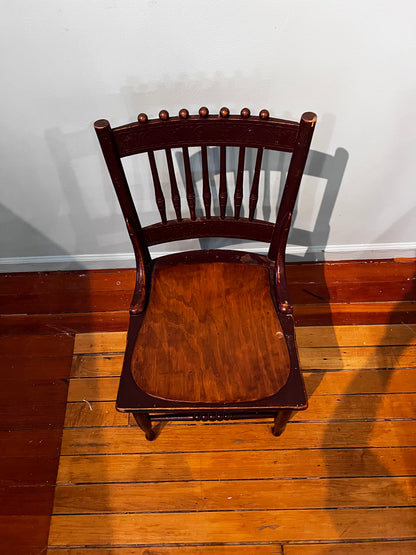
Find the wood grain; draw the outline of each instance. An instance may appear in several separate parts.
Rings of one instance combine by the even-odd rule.
[[[282,555],[282,547],[275,543],[271,545],[241,545],[234,546],[224,545],[206,546],[208,545],[198,546],[194,545],[190,546],[173,546],[165,547],[161,546],[153,547],[140,547],[136,548],[132,547],[126,548],[88,548],[88,554],[95,555],[177,555],[262,555]],[[57,548],[57,549],[49,548],[47,554],[50,555],[86,555],[85,549],[72,548],[68,549]]]
[[[271,443],[267,427],[258,423],[230,424],[189,424],[185,426],[170,424],[166,425],[154,445],[140,440],[138,428],[119,428],[116,435],[110,428],[94,429],[66,429],[62,441],[62,454],[135,453],[189,451],[204,451],[208,443],[213,451],[232,450],[266,449],[271,447],[275,449],[286,449],[301,445],[306,449],[322,448],[406,446],[414,446],[416,436],[416,421],[393,420],[389,421],[361,422],[347,421],[323,423],[319,422],[289,422],[284,436]]]
[[[233,546],[221,545],[209,546],[205,545],[201,546],[194,545],[190,546],[184,546],[186,545],[165,547],[161,546],[154,547],[105,548],[88,548],[88,554],[95,555],[194,555],[277,555],[282,555],[282,547],[275,543],[271,545],[241,545]],[[49,548],[47,554],[50,555],[86,555],[85,549],[70,548],[68,549],[56,548],[58,549]],[[408,555],[406,551],[404,555]]]
[[[315,284],[337,288],[337,298],[342,302],[367,301],[369,292],[378,299],[387,300],[402,300],[405,295],[402,287],[410,287],[414,284],[416,269],[416,259],[399,260],[347,261],[321,263],[287,263],[287,278],[292,290],[292,296],[301,294],[302,290],[307,289]],[[12,313],[47,313],[44,303],[46,290],[51,295],[61,295],[61,299],[67,296],[74,297],[75,294],[90,294],[95,291],[106,292],[114,297],[117,292],[133,292],[135,281],[135,269],[118,269],[116,270],[91,270],[64,272],[26,272],[0,275],[0,290],[3,295],[11,297],[10,304],[20,296],[21,302],[30,311],[23,311],[15,304]],[[358,298],[356,291],[351,295],[351,288],[361,283],[368,286],[362,297]],[[390,284],[391,293],[387,296],[385,290],[376,289],[375,283]],[[1,312],[6,315],[5,304],[1,304]],[[90,311],[90,305],[86,305],[86,311]],[[56,309],[56,314],[63,311]],[[298,302],[294,297],[294,303]]]
[[[57,483],[63,484],[118,482],[144,482],[196,480],[258,479],[344,477],[403,475],[414,475],[416,470],[416,448],[388,447],[374,449],[366,448],[332,448],[327,451],[318,449],[302,450],[270,450],[182,453],[114,454],[105,456],[88,454],[81,456],[61,457]]]
[[[157,268],[152,279],[152,288],[145,318],[134,347],[131,365],[133,378],[142,390],[155,397],[179,401],[225,403],[252,401],[268,397],[279,391],[287,381],[291,365],[288,350],[280,322],[271,298],[268,269],[260,266],[239,264],[211,263]]]
[[[298,479],[294,489],[292,480],[284,479],[263,480],[257,479],[238,480],[134,483],[126,484],[105,484],[58,486],[55,493],[54,514],[119,513],[130,512],[210,511],[227,510],[280,509],[299,509],[325,507],[330,508],[378,506],[379,507],[409,506],[414,504],[416,499],[416,477],[367,477],[365,478],[335,478],[312,481],[308,479]]]
[[[97,377],[114,376],[119,377],[120,375],[123,362],[123,354],[115,354],[111,353],[107,355],[80,355],[74,356],[71,371],[71,377],[76,378],[88,377],[89,378],[97,376]]]
[[[323,421],[357,419],[410,419],[416,417],[416,408],[414,400],[414,394],[379,394],[364,395],[354,394],[342,398],[338,395],[312,396],[309,401],[308,412],[295,412],[291,419],[293,421],[310,421],[319,420]],[[77,427],[115,427],[128,425],[129,419],[128,414],[116,412],[114,401],[92,402],[81,401],[67,404],[65,427],[70,428]]]
[[[414,555],[416,548],[416,542],[411,540],[402,541],[371,542],[339,543],[333,543],[329,544],[321,543],[313,545],[289,544],[282,545],[274,542],[270,545],[256,544],[231,546],[227,545],[203,546],[176,546],[149,548],[89,548],[88,553],[94,555],[218,555],[318,555]],[[48,549],[48,555],[85,555],[85,549],[59,549]]]
[[[373,325],[358,326],[354,325],[334,326],[297,326],[296,331],[297,342],[300,347],[331,347],[354,346],[409,345],[416,345],[416,325],[389,324]],[[126,332],[93,332],[89,333],[80,333],[75,336],[74,354],[101,353],[123,353],[126,345]]]
[[[304,374],[308,376],[308,370],[368,370],[380,368],[390,368],[390,374],[394,374],[396,368],[409,368],[413,365],[416,346],[402,348],[398,347],[394,348],[385,347],[379,348],[366,348],[360,349],[353,347],[344,348],[340,350],[336,348],[308,349],[299,348],[299,353]],[[111,377],[119,377],[121,371],[123,356],[111,354],[107,356],[100,355],[85,357],[81,356],[74,358],[73,367],[73,377],[87,377],[102,376],[108,378],[108,384],[102,381],[103,395],[111,383]],[[86,388],[90,391],[94,389],[93,380],[89,386],[84,382],[74,382],[74,388]]]
[[[0,333],[3,335],[19,335],[40,334],[44,335],[86,333],[93,331],[114,331],[127,330],[128,326],[129,313],[126,307],[124,310],[96,312],[90,312],[47,314],[24,314],[0,315]]]
[[[416,375],[413,368],[393,370],[388,368],[383,370],[348,371],[346,370],[339,372],[312,372],[304,374],[307,390],[310,395],[344,394],[387,393],[401,393],[414,392],[416,389]]]
[[[355,325],[378,324],[399,324],[403,323],[412,324],[416,321],[416,303],[414,300],[410,301],[390,301],[380,300],[380,302],[356,302],[352,301],[348,303],[314,304],[294,304],[294,312],[295,324],[303,326],[338,325]]]
[[[43,483],[42,485],[31,485],[27,483],[23,485],[11,487],[4,486],[0,486],[0,498],[2,501],[0,505],[0,515],[19,515],[24,516],[44,514],[48,515],[53,503],[54,497],[54,486]]]
[[[0,486],[38,486],[51,485],[55,484],[57,468],[59,460],[59,456],[57,452],[54,456],[26,456],[23,454],[20,456],[0,456]],[[14,436],[10,436],[10,441],[14,440]],[[50,506],[46,513],[50,510]],[[14,491],[12,490],[9,495]]]
[[[305,383],[308,394],[322,395],[333,394],[400,393],[414,392],[416,388],[416,375],[412,368],[395,370],[391,369],[379,370],[348,370],[329,372],[304,372]],[[68,395],[68,401],[73,402],[86,400],[90,402],[99,401],[112,401],[116,399],[119,377],[105,377],[101,378],[90,378],[83,380],[71,380]],[[102,366],[99,360],[92,361],[92,366],[98,369],[98,373],[107,372],[112,376],[117,376],[121,371],[120,367],[121,357],[108,359]]]
[[[114,352],[123,353],[126,346],[127,332],[92,332],[90,333],[80,333],[75,336],[74,349],[73,354],[99,353],[112,353]]]
[[[49,515],[0,515],[0,540],[3,553],[13,553],[13,555],[37,555],[44,547],[46,542],[45,533],[47,534],[50,519]]]
[[[299,354],[303,370],[317,369],[322,370],[347,369],[360,369],[362,370],[376,368],[405,368],[413,366],[416,356],[416,346],[383,346],[374,347],[345,347],[339,348],[335,347],[323,348],[299,349]]]
[[[149,544],[160,543],[160,538],[164,538],[163,544],[176,543],[245,542],[256,541],[331,540],[339,538],[339,530],[343,529],[343,539],[379,539],[387,536],[393,539],[413,537],[416,532],[416,508],[399,508],[377,509],[342,509],[332,510],[263,511],[203,513],[183,513],[178,527],[178,515],[169,513],[147,514],[133,514],[52,516],[49,540],[50,546],[67,545],[102,545]],[[309,522],[306,528],[304,522]]]
[[[398,542],[393,541],[379,542],[342,543],[330,544],[302,545],[298,544],[294,545],[284,545],[284,555],[413,555],[416,551],[416,541],[410,540]]]
[[[65,427],[70,428],[89,427],[93,426],[100,427],[108,426],[115,427],[128,425],[129,419],[129,415],[125,413],[121,413],[115,410],[115,402],[90,402],[86,400],[81,402],[69,403],[67,405],[65,419]]]
[[[347,305],[342,303],[322,304],[294,304],[294,311],[295,323],[299,326],[361,325],[374,324],[413,324],[416,319],[416,301],[380,301],[376,303],[351,302]],[[36,334],[49,335],[53,333],[86,333],[96,331],[110,332],[115,331],[125,331],[128,327],[129,313],[127,307],[122,309],[113,311],[46,314],[22,314],[0,315],[0,335],[23,335]]]
[[[304,348],[309,347],[341,347],[398,346],[403,346],[416,345],[416,325],[392,324],[384,324],[382,325],[372,325],[358,326],[354,325],[334,326],[310,326],[304,327],[300,326],[296,328],[296,334],[298,345]],[[117,340],[115,335],[112,340]],[[79,341],[78,337],[83,337],[79,336],[75,339]]]

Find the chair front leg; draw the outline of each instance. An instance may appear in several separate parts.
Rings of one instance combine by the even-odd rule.
[[[272,432],[274,436],[280,436],[283,432],[286,426],[286,425],[292,414],[292,409],[280,409],[276,414],[273,427]]]
[[[136,422],[141,429],[145,432],[145,436],[147,440],[151,441],[155,439],[156,435],[152,428],[151,419],[149,414],[140,412],[132,412]]]

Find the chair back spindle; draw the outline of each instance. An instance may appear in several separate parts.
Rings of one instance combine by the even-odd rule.
[[[203,179],[203,199],[205,210],[205,215],[208,220],[211,216],[211,194],[209,182],[208,162],[207,153],[207,148],[204,144],[201,147],[202,179]]]
[[[190,163],[189,151],[188,147],[182,147],[186,184],[186,196],[188,204],[191,220],[196,220],[195,205],[196,199],[195,194],[192,175]]]
[[[261,167],[263,152],[261,149],[258,149],[256,157],[255,168],[251,190],[250,194],[249,205],[249,219],[251,222],[254,218],[255,211],[257,206],[258,198],[259,186],[259,182]]]
[[[154,151],[149,151],[148,155],[153,181],[157,206],[160,214],[162,223],[165,224],[167,223],[166,211],[165,200],[161,186],[154,154]]]
[[[234,199],[234,219],[239,220],[241,208],[243,196],[243,183],[244,173],[245,151],[245,147],[240,147],[239,152],[237,174],[235,190]]]
[[[171,190],[172,203],[174,207],[175,212],[177,221],[180,222],[182,221],[181,208],[181,201],[176,179],[173,162],[171,149],[166,147],[165,152],[169,175]]]
[[[220,147],[220,176],[219,195],[220,215],[221,219],[225,219],[226,212],[227,196],[227,191],[226,168],[226,148],[223,144]]]

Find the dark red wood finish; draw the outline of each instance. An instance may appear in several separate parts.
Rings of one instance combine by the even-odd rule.
[[[306,408],[306,399],[296,349],[292,311],[285,275],[285,251],[290,222],[316,121],[316,114],[304,113],[299,123],[271,118],[267,110],[262,110],[258,117],[252,117],[248,109],[243,109],[240,115],[230,115],[229,110],[223,106],[217,116],[210,115],[204,106],[197,116],[190,116],[186,109],[181,110],[178,117],[171,118],[165,109],[160,112],[159,119],[149,120],[145,114],[139,114],[138,122],[112,129],[107,120],[98,120],[95,127],[102,149],[125,219],[135,252],[137,267],[136,285],[130,310],[130,321],[126,351],[117,404],[118,409],[140,414],[137,420],[150,439],[147,419],[142,416],[151,414],[153,419],[164,417],[164,413],[181,418],[191,415],[196,418],[208,419],[238,417],[242,415],[260,416],[265,411],[276,415],[280,410],[286,411],[277,416],[274,433],[281,434],[290,409]],[[273,394],[266,397],[243,402],[217,402],[209,402],[209,391],[204,393],[204,403],[175,401],[148,394],[138,386],[131,367],[134,347],[145,316],[152,289],[152,277],[156,270],[163,272],[163,268],[186,264],[216,264],[220,263],[253,264],[266,268],[270,278],[270,295],[285,338],[290,362],[289,377],[282,387]],[[264,149],[292,152],[291,160],[276,223],[255,219],[259,195],[259,186]],[[121,162],[123,157],[147,152],[155,193],[155,202],[162,221],[142,229]],[[151,260],[149,246],[176,240],[202,237],[223,237],[262,241],[270,243],[268,256],[256,256],[236,251],[197,251]],[[220,157],[218,198],[219,216],[212,216],[212,201],[207,154],[209,146],[219,147]],[[201,151],[204,215],[197,215],[195,189],[189,152],[189,147],[199,147]],[[250,191],[248,219],[240,216],[243,197],[243,175],[246,163],[245,156],[247,147],[257,150]],[[167,219],[166,201],[160,180],[155,154],[159,150],[165,152],[170,182],[171,201],[175,210],[176,220]],[[185,181],[185,197],[189,215],[183,213],[172,158],[172,148],[181,148]],[[230,207],[226,160],[228,147],[239,147],[237,175],[233,196],[234,206]],[[164,336],[163,326],[158,323],[157,330],[154,349]],[[214,372],[226,371],[218,367]],[[155,313],[164,309],[158,306]],[[258,344],[268,344],[261,339]]]
[[[47,548],[48,532],[58,465],[68,386],[68,380],[71,368],[74,338],[68,334],[64,335],[47,335],[0,336],[0,495],[1,499],[0,552],[33,555],[44,552]]]
[[[79,333],[91,331],[118,331],[128,329],[128,311],[135,284],[135,269],[118,270],[99,270],[8,273],[0,274],[0,335],[14,335],[64,333]],[[416,259],[388,260],[341,261],[320,263],[306,262],[286,264],[287,279],[294,310],[296,324],[300,326],[338,324],[381,324],[392,321],[414,323],[416,292]],[[349,304],[347,311],[344,302]]]

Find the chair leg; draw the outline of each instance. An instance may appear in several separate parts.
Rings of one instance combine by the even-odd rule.
[[[148,414],[139,412],[132,412],[136,422],[141,429],[145,432],[145,436],[147,440],[151,441],[155,439],[156,435],[152,427],[150,416]]]
[[[293,411],[290,409],[280,409],[276,414],[273,427],[272,432],[274,436],[280,436],[283,432],[290,417]]]

